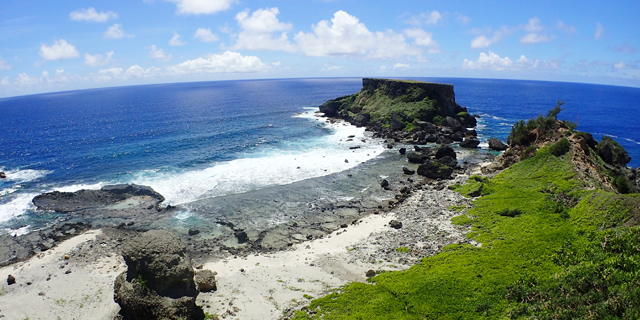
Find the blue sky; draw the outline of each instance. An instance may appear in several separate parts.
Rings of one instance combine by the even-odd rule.
[[[328,1],[276,0],[188,0],[34,1],[4,1],[0,8],[0,97],[53,91],[152,83],[241,79],[320,77],[460,77],[526,79],[597,83],[640,87],[640,27],[637,22],[640,11],[640,1],[386,1],[382,2],[339,0]]]

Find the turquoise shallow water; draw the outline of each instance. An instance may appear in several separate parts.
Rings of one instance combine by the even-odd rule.
[[[178,205],[297,183],[304,180],[317,179],[349,170],[378,156],[383,148],[379,142],[370,140],[355,152],[342,139],[348,135],[363,133],[351,127],[329,125],[313,116],[316,107],[328,99],[360,91],[361,78],[311,79],[228,81],[136,86],[55,93],[0,99],[0,170],[8,173],[9,178],[0,182],[0,229],[34,226],[45,223],[54,217],[34,210],[29,200],[38,193],[54,190],[73,191],[83,188],[94,188],[113,183],[136,183],[149,185],[164,195],[169,203]],[[514,121],[544,113],[559,100],[567,101],[560,118],[579,122],[579,130],[593,133],[598,140],[602,135],[614,136],[632,155],[632,166],[640,165],[640,116],[637,111],[640,89],[586,84],[528,81],[443,78],[416,78],[420,80],[454,84],[457,102],[481,117],[478,130],[482,139],[493,137],[505,139]]]

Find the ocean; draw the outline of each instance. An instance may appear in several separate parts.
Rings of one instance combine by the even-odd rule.
[[[171,219],[163,221],[163,225],[181,224],[185,227],[227,214],[248,211],[242,221],[274,225],[283,222],[313,199],[353,199],[389,173],[383,168],[389,163],[403,161],[395,151],[386,150],[382,141],[371,138],[362,128],[328,123],[314,114],[318,106],[327,100],[360,91],[362,83],[360,78],[225,81],[134,86],[51,93],[0,99],[0,168],[9,178],[0,180],[0,233],[24,233],[65,217],[61,214],[38,212],[30,202],[33,197],[46,191],[75,191],[81,189],[96,189],[108,184],[135,183],[150,186],[167,198],[165,203],[183,208]],[[453,84],[457,102],[479,116],[478,133],[482,142],[493,136],[505,140],[514,122],[544,114],[560,100],[567,102],[558,118],[578,122],[578,130],[592,133],[598,140],[604,135],[613,136],[632,156],[631,167],[640,166],[640,116],[637,111],[640,88],[557,82],[449,78],[412,78],[418,80]],[[289,203],[291,214],[282,213],[282,205],[270,211],[265,199]],[[346,172],[361,172],[360,178],[347,181]],[[368,191],[372,196],[383,198],[390,195]],[[345,141],[348,135],[356,135],[353,142]]]

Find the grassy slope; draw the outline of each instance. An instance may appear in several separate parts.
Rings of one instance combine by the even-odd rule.
[[[586,191],[575,177],[569,154],[562,157],[555,157],[544,147],[535,156],[513,166],[493,179],[479,179],[457,189],[464,194],[480,188],[483,195],[465,215],[454,218],[454,223],[472,225],[472,231],[467,236],[483,244],[480,248],[467,245],[454,245],[404,272],[384,273],[370,280],[375,284],[351,283],[337,292],[313,301],[309,308],[319,311],[312,318],[333,319],[493,319],[507,318],[556,319],[586,318],[589,313],[597,318],[634,318],[638,313],[638,304],[632,301],[640,301],[640,240],[638,228],[622,226],[624,222],[639,212],[640,195],[620,195],[603,191]],[[606,239],[636,239],[630,242],[618,241],[618,248],[602,246]],[[307,319],[309,315],[299,311],[294,318]],[[514,217],[505,216],[504,212],[517,213]]]

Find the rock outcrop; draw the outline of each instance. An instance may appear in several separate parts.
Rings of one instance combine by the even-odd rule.
[[[151,206],[155,207],[165,199],[162,195],[154,191],[151,187],[132,184],[123,184],[119,185],[111,185],[102,187],[100,190],[81,190],[74,192],[62,192],[56,191],[42,194],[35,197],[32,201],[35,206],[40,210],[51,210],[64,213],[74,212],[109,206],[134,197],[140,197],[150,201],[150,203],[145,203],[145,206]]]
[[[489,149],[499,151],[503,151],[507,149],[509,147],[500,140],[496,138],[490,138],[489,137],[488,142]]]
[[[0,172],[0,179],[6,179],[7,177],[5,173],[4,172]]]
[[[194,271],[191,264],[191,260],[186,251],[186,247],[182,241],[170,232],[162,230],[153,230],[140,235],[123,246],[122,254],[128,269],[117,277],[114,284],[114,299],[121,307],[120,313],[124,319],[185,319],[204,319],[203,310],[195,304],[198,293],[194,279]]]
[[[604,162],[608,164],[622,166],[626,166],[631,160],[631,158],[623,147],[621,146],[611,138],[607,136],[603,136],[601,142],[597,146],[597,152]]]

